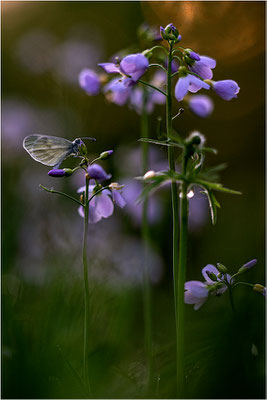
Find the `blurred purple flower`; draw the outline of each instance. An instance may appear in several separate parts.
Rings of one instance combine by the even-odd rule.
[[[22,35],[15,45],[15,55],[19,62],[32,73],[37,74],[41,74],[46,72],[50,70],[52,66],[53,60],[53,53],[56,47],[56,39],[51,33],[44,30],[38,29],[34,29],[29,31]]]
[[[205,82],[193,75],[188,74],[184,77],[180,77],[177,82],[175,88],[175,96],[178,102],[182,100],[186,95],[189,91],[194,93],[201,89],[202,88],[209,90],[210,86]]]
[[[53,70],[56,76],[69,84],[77,85],[77,77],[82,69],[86,66],[88,68],[94,68],[94,67],[102,56],[102,52],[101,45],[95,40],[91,43],[79,38],[75,38],[71,37],[71,38],[67,40],[55,48],[53,56]]]
[[[190,56],[193,53],[195,57],[198,56],[200,60],[193,59],[197,61],[195,61],[193,65],[189,67],[190,71],[191,71],[197,74],[203,79],[211,79],[213,76],[212,68],[213,70],[216,66],[216,60],[206,56],[200,56],[194,52],[191,52],[189,57],[194,58]]]
[[[192,190],[194,194],[193,196],[189,198],[189,207],[188,224],[188,228],[190,232],[198,233],[201,229],[205,226],[209,219],[209,208],[208,201],[206,195],[202,194],[200,189],[198,187],[194,187]]]
[[[122,182],[125,186],[123,191],[123,195],[125,199],[126,203],[125,212],[131,215],[134,224],[140,225],[142,220],[143,207],[142,204],[136,204],[137,199],[141,193],[143,187],[141,183],[137,181],[130,179],[122,180]],[[159,200],[154,196],[149,198],[148,205],[148,220],[151,224],[155,224],[161,219],[162,215],[162,206]]]
[[[101,84],[99,76],[92,70],[88,69],[84,69],[80,72],[79,77],[79,83],[80,87],[86,91],[86,93],[92,96],[99,94]]]
[[[229,101],[230,100],[234,98],[237,98],[237,94],[239,93],[240,88],[236,82],[232,80],[223,80],[221,81],[213,82],[212,87],[216,94],[218,95],[225,100]]]
[[[113,213],[114,209],[114,205],[110,197],[111,193],[109,190],[105,189],[97,195],[90,201],[89,206],[89,223],[95,223],[99,222],[102,218],[106,218],[110,217]],[[82,206],[78,207],[78,212],[81,217],[84,218],[84,210]],[[95,185],[89,185],[89,195],[92,196]],[[85,185],[84,187],[79,188],[77,192],[81,193],[85,191]]]
[[[124,84],[129,87],[135,84],[146,71],[148,69],[149,63],[148,59],[141,53],[133,54],[127,56],[123,58],[120,64],[108,63],[103,63],[97,64],[101,67],[108,73],[119,73],[124,77],[129,74],[130,78],[124,80]]]
[[[131,88],[125,86],[121,78],[114,78],[106,85],[105,85],[103,90],[106,95],[106,98],[113,103],[118,105],[121,106],[125,104],[128,100],[131,94]]]
[[[150,88],[146,88],[147,97],[146,102],[146,111],[149,115],[152,113],[156,104],[160,105],[165,104],[166,100],[165,96],[156,90]],[[145,95],[144,88],[138,87],[132,90],[130,98],[130,105],[138,114],[142,113],[144,105],[144,97]],[[153,85],[161,89],[163,89],[166,82],[166,74],[162,71],[156,71],[156,72],[150,82]]]
[[[100,182],[104,180],[106,180],[110,179],[112,175],[111,174],[107,174],[103,168],[103,167],[98,164],[94,163],[94,164],[88,167],[88,173],[92,179],[95,179]]]
[[[212,112],[214,108],[214,106],[212,101],[209,96],[203,95],[194,95],[196,96],[191,96],[188,100],[189,109],[195,114],[201,118],[205,118],[209,116]]]

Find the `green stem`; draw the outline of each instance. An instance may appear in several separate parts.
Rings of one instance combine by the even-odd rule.
[[[163,69],[166,73],[166,69],[163,65],[155,63],[151,63],[153,64],[149,64],[149,67],[157,67]]]
[[[86,175],[86,184],[84,204],[84,223],[83,246],[83,250],[82,254],[83,262],[84,286],[84,342],[83,359],[84,377],[85,385],[87,389],[89,394],[91,393],[88,365],[89,351],[88,347],[89,343],[88,338],[89,340],[89,288],[88,275],[87,252],[87,242],[88,230],[89,208],[89,203],[88,199],[89,195],[89,182],[88,175]]]
[[[142,236],[144,247],[144,255],[143,278],[143,291],[144,313],[144,333],[145,347],[147,363],[147,369],[148,373],[147,380],[147,392],[149,393],[152,386],[152,370],[153,360],[152,337],[152,321],[151,298],[151,292],[150,279],[148,265],[148,250],[149,236],[148,213],[148,196],[146,196],[143,203],[142,218]],[[144,108],[141,117],[141,137],[148,138],[148,116],[145,110],[146,101],[144,101]],[[142,161],[143,173],[147,172],[148,166],[148,143],[142,142]]]
[[[184,180],[181,186],[180,213],[180,227],[179,250],[178,282],[178,297],[177,301],[178,305],[177,315],[177,378],[178,392],[181,398],[184,388],[184,379],[185,375],[184,366],[184,289],[186,274],[187,250],[187,239],[188,217],[188,199],[187,197],[188,185]],[[182,174],[185,176],[186,173],[187,155],[185,150],[184,155]]]
[[[175,310],[176,332],[176,346],[177,382],[177,390],[180,385],[180,369],[183,368],[183,359],[181,359],[180,348],[178,346],[178,342],[180,345],[179,333],[183,336],[183,332],[179,332],[180,327],[179,320],[181,321],[179,314],[180,310],[179,309],[178,298],[179,294],[178,269],[178,265],[179,259],[178,254],[179,232],[178,196],[177,186],[176,182],[172,182],[171,187],[172,204],[173,226],[173,271],[174,293]],[[167,138],[171,140],[172,134],[172,96],[171,89],[172,81],[171,83],[172,75],[171,65],[172,61],[172,46],[170,45],[168,60],[167,81],[166,115],[166,122]],[[174,148],[170,146],[168,148],[168,153],[169,167],[171,171],[175,171]],[[182,366],[178,369],[178,365]],[[181,292],[184,293],[184,288]],[[182,307],[183,305],[183,299],[182,301]],[[183,375],[183,369],[182,372]]]
[[[229,295],[231,306],[233,313],[234,314],[235,314],[235,310],[233,298],[232,288],[230,284],[229,286]]]
[[[139,79],[138,82],[143,84],[144,85],[154,89],[155,90],[156,90],[162,94],[166,96],[168,95],[163,91],[157,87],[151,84],[149,84],[149,83]]]
[[[63,192],[58,191],[53,189],[49,189],[40,184],[39,187],[40,187],[46,191],[52,193],[58,194],[63,196],[69,199],[70,199],[75,202],[81,206],[83,206],[85,205],[78,200],[67,194]]]

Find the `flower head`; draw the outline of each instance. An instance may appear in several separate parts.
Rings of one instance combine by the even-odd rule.
[[[99,94],[101,84],[99,76],[92,70],[88,69],[84,69],[80,72],[79,77],[79,83],[80,87],[86,91],[86,93],[92,96]]]
[[[192,92],[196,92],[202,88],[209,90],[210,86],[205,82],[193,75],[187,74],[188,75],[179,78],[175,87],[175,96],[177,100],[178,101],[182,101],[188,92],[188,91]]]
[[[221,80],[223,81],[212,82],[212,87],[216,94],[218,95],[225,100],[229,101],[230,100],[234,98],[237,98],[237,94],[239,93],[240,88],[236,82],[232,80]]]
[[[202,282],[198,281],[189,281],[185,283],[185,287],[184,302],[187,304],[194,304],[194,310],[198,310],[206,301],[208,297],[209,292],[206,284]]]
[[[90,178],[95,179],[100,182],[111,178],[111,174],[107,174],[103,168],[103,167],[98,164],[94,163],[94,164],[88,167],[88,173],[90,177]]]
[[[212,68],[213,70],[216,66],[216,60],[212,58],[205,56],[200,56],[196,53],[194,52],[190,52],[189,54],[190,58],[194,60],[195,62],[190,66],[189,67],[190,71],[191,71],[197,74],[203,79],[212,79],[213,75]]]
[[[130,87],[126,87],[121,78],[116,78],[111,80],[108,84],[104,86],[104,93],[106,94],[106,98],[113,103],[118,105],[121,106],[125,104],[128,100],[131,94],[131,89]]]
[[[102,218],[106,218],[110,217],[113,213],[114,209],[114,205],[111,199],[111,193],[109,190],[105,189],[98,194],[90,201],[89,206],[89,223],[95,223],[99,222]],[[89,185],[89,196],[91,197],[94,193],[95,185]],[[78,212],[81,217],[84,218],[84,210],[82,206],[78,207]],[[84,187],[79,188],[77,192],[80,193],[85,192],[85,185]]]
[[[195,114],[201,118],[205,118],[209,116],[212,112],[214,108],[214,106],[212,101],[209,96],[203,95],[194,95],[196,96],[191,96],[188,100],[189,109]]]
[[[125,57],[121,60],[120,64],[108,63],[103,63],[97,64],[101,67],[108,73],[116,73],[121,74],[124,78],[128,77],[128,79],[125,79],[124,84],[129,87],[137,83],[140,78],[147,70],[149,65],[149,61],[144,55],[140,53],[135,53],[137,54],[132,54]]]
[[[231,284],[232,282],[231,276],[228,274],[222,275],[220,278],[220,274],[218,270],[214,265],[209,264],[202,269],[202,274],[206,282],[196,281],[191,281],[185,282],[185,286],[184,301],[187,304],[194,304],[194,309],[197,310],[204,304],[210,294],[221,295],[227,290],[227,286],[225,282],[227,282],[227,284]]]

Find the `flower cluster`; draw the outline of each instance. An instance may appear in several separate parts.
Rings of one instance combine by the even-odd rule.
[[[89,189],[89,199],[90,203],[89,208],[89,223],[95,223],[99,222],[103,218],[108,218],[113,214],[114,210],[114,203],[122,209],[126,204],[125,200],[122,195],[122,186],[114,182],[104,187],[101,184],[102,182],[110,179],[112,174],[107,174],[105,170],[100,165],[95,163],[87,168],[90,180]],[[81,186],[77,191],[83,198],[85,191],[85,186]],[[81,205],[78,209],[79,215],[84,218],[84,209]]]
[[[147,82],[142,82],[146,86],[137,85],[140,79],[148,70],[150,66],[149,59],[154,54],[149,48],[142,53],[130,54],[123,57],[115,57],[115,62],[102,63],[98,64],[107,74],[115,74],[120,75],[107,82],[107,76],[90,69],[86,68],[81,71],[79,75],[79,85],[88,95],[93,96],[98,94],[102,91],[108,101],[120,106],[127,105],[139,114],[144,111],[150,115],[157,104],[161,105],[166,103],[164,92],[166,85],[166,74],[167,60],[160,59],[163,64],[161,70],[157,70],[150,78]],[[184,105],[188,107],[191,112],[202,118],[208,117],[213,112],[213,101],[207,96],[186,96],[188,92],[195,93],[202,88],[208,90],[213,83],[210,81],[205,83],[203,79],[211,80],[212,76],[212,70],[216,65],[216,61],[208,57],[200,56],[194,52],[184,48],[184,60],[178,62],[175,58],[172,62],[172,72],[180,76],[175,89],[175,95],[178,101],[184,101]],[[144,27],[140,27],[141,37],[146,37],[149,31],[150,42],[156,41],[164,39],[173,44],[177,43],[181,40],[181,36],[173,24],[169,24],[166,28],[160,27],[160,34],[156,35],[155,30],[146,26],[143,33]],[[223,92],[221,96],[226,96]],[[215,89],[218,86],[214,84]],[[222,92],[219,86],[219,92]],[[157,90],[160,89],[161,93]]]
[[[222,295],[228,289],[233,290],[237,286],[242,284],[253,288],[253,290],[261,294],[266,298],[266,288],[259,284],[252,284],[244,282],[236,282],[237,277],[245,273],[250,269],[257,263],[257,259],[253,259],[242,266],[239,269],[232,277],[227,272],[227,268],[223,265],[218,263],[217,268],[213,265],[209,264],[202,269],[202,274],[205,280],[204,282],[194,280],[185,282],[185,286],[184,301],[187,304],[194,304],[194,310],[198,310],[206,301],[210,295]]]

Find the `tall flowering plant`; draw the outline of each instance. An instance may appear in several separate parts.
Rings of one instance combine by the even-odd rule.
[[[90,301],[87,252],[88,228],[89,223],[96,223],[102,219],[110,217],[113,213],[115,204],[121,207],[125,207],[125,201],[122,194],[123,187],[116,182],[108,184],[102,184],[110,179],[111,175],[106,173],[102,166],[96,163],[98,161],[104,161],[111,157],[113,150],[108,150],[101,153],[97,158],[90,160],[85,143],[79,137],[72,142],[65,139],[52,136],[36,135],[25,137],[23,144],[26,151],[37,161],[45,165],[55,167],[48,172],[49,176],[55,178],[67,178],[73,175],[76,171],[81,170],[84,172],[84,185],[77,190],[79,197],[77,198],[60,191],[40,185],[41,188],[50,193],[57,194],[69,199],[78,204],[78,213],[84,220],[82,255],[84,286],[84,308],[83,363],[83,385],[86,396],[92,395],[88,366],[90,341],[89,333],[90,325]],[[75,168],[59,168],[63,160],[69,156],[74,156],[81,159],[79,163]]]
[[[167,146],[168,150],[169,171],[149,171],[140,179],[147,184],[144,188],[142,196],[144,199],[151,192],[167,181],[171,183],[172,208],[173,220],[173,272],[175,307],[176,335],[177,391],[182,396],[184,381],[184,292],[186,272],[188,212],[188,196],[192,187],[199,186],[208,198],[212,221],[215,225],[219,204],[213,192],[217,191],[234,194],[241,194],[239,192],[225,188],[219,183],[215,181],[212,171],[204,168],[205,156],[207,152],[217,153],[215,149],[206,147],[204,136],[198,132],[193,132],[187,138],[182,138],[173,128],[173,120],[181,114],[182,108],[173,116],[173,94],[178,102],[182,102],[189,93],[198,93],[201,89],[212,90],[222,98],[226,100],[230,100],[237,97],[239,90],[238,84],[234,80],[213,81],[213,70],[216,66],[216,61],[212,58],[200,55],[191,49],[182,47],[180,43],[182,38],[175,26],[171,23],[164,28],[160,27],[160,33],[166,46],[158,45],[139,53],[129,55],[114,63],[103,63],[99,65],[108,73],[119,75],[118,81],[124,90],[135,87],[139,84],[154,90],[165,97],[166,109],[166,140],[142,138],[141,142]],[[205,95],[197,95],[198,99],[189,106],[190,110],[195,110],[197,114],[203,117],[208,115],[212,110],[212,105],[207,102]],[[165,83],[163,87],[157,86],[150,82],[143,80],[143,76],[152,66],[165,74]],[[179,173],[175,160],[175,153],[177,149],[181,150],[181,165]],[[154,58],[159,62],[149,62]],[[178,78],[174,86],[174,78]],[[161,51],[161,57],[156,56]]]
[[[79,86],[90,96],[94,96],[102,92],[108,102],[121,106],[127,105],[140,116],[140,130],[141,138],[146,139],[150,139],[149,124],[149,117],[153,112],[156,105],[166,105],[166,95],[165,90],[167,82],[166,66],[169,62],[165,56],[165,50],[162,55],[158,50],[166,48],[157,44],[163,41],[162,35],[157,29],[146,24],[142,24],[138,29],[139,46],[143,49],[153,45],[152,49],[141,52],[132,54],[127,54],[127,50],[122,51],[112,58],[113,62],[101,63],[98,65],[105,71],[106,75],[88,68],[84,68],[79,75]],[[151,290],[148,269],[147,251],[145,251],[145,258],[143,268],[144,273],[143,282],[144,288],[143,293],[144,315],[144,339],[146,352],[147,366],[147,388],[149,392],[153,384],[152,307]],[[205,95],[192,95],[186,94],[181,101],[182,106],[189,109],[193,113],[202,118],[208,117],[213,112],[213,103],[210,97]],[[142,223],[141,230],[144,244],[146,249],[151,240],[148,221],[148,212],[150,205],[148,195],[144,193],[142,205]],[[148,144],[146,140],[143,140],[142,147],[142,165],[143,173],[146,173],[148,169]],[[178,72],[179,64],[174,56],[171,63],[172,75]],[[155,52],[162,64],[152,63],[148,62]],[[144,74],[149,75],[148,81],[144,82],[140,80]],[[161,122],[159,118],[159,130],[161,127]],[[107,81],[110,74],[111,79]],[[141,81],[142,85],[138,85]]]

